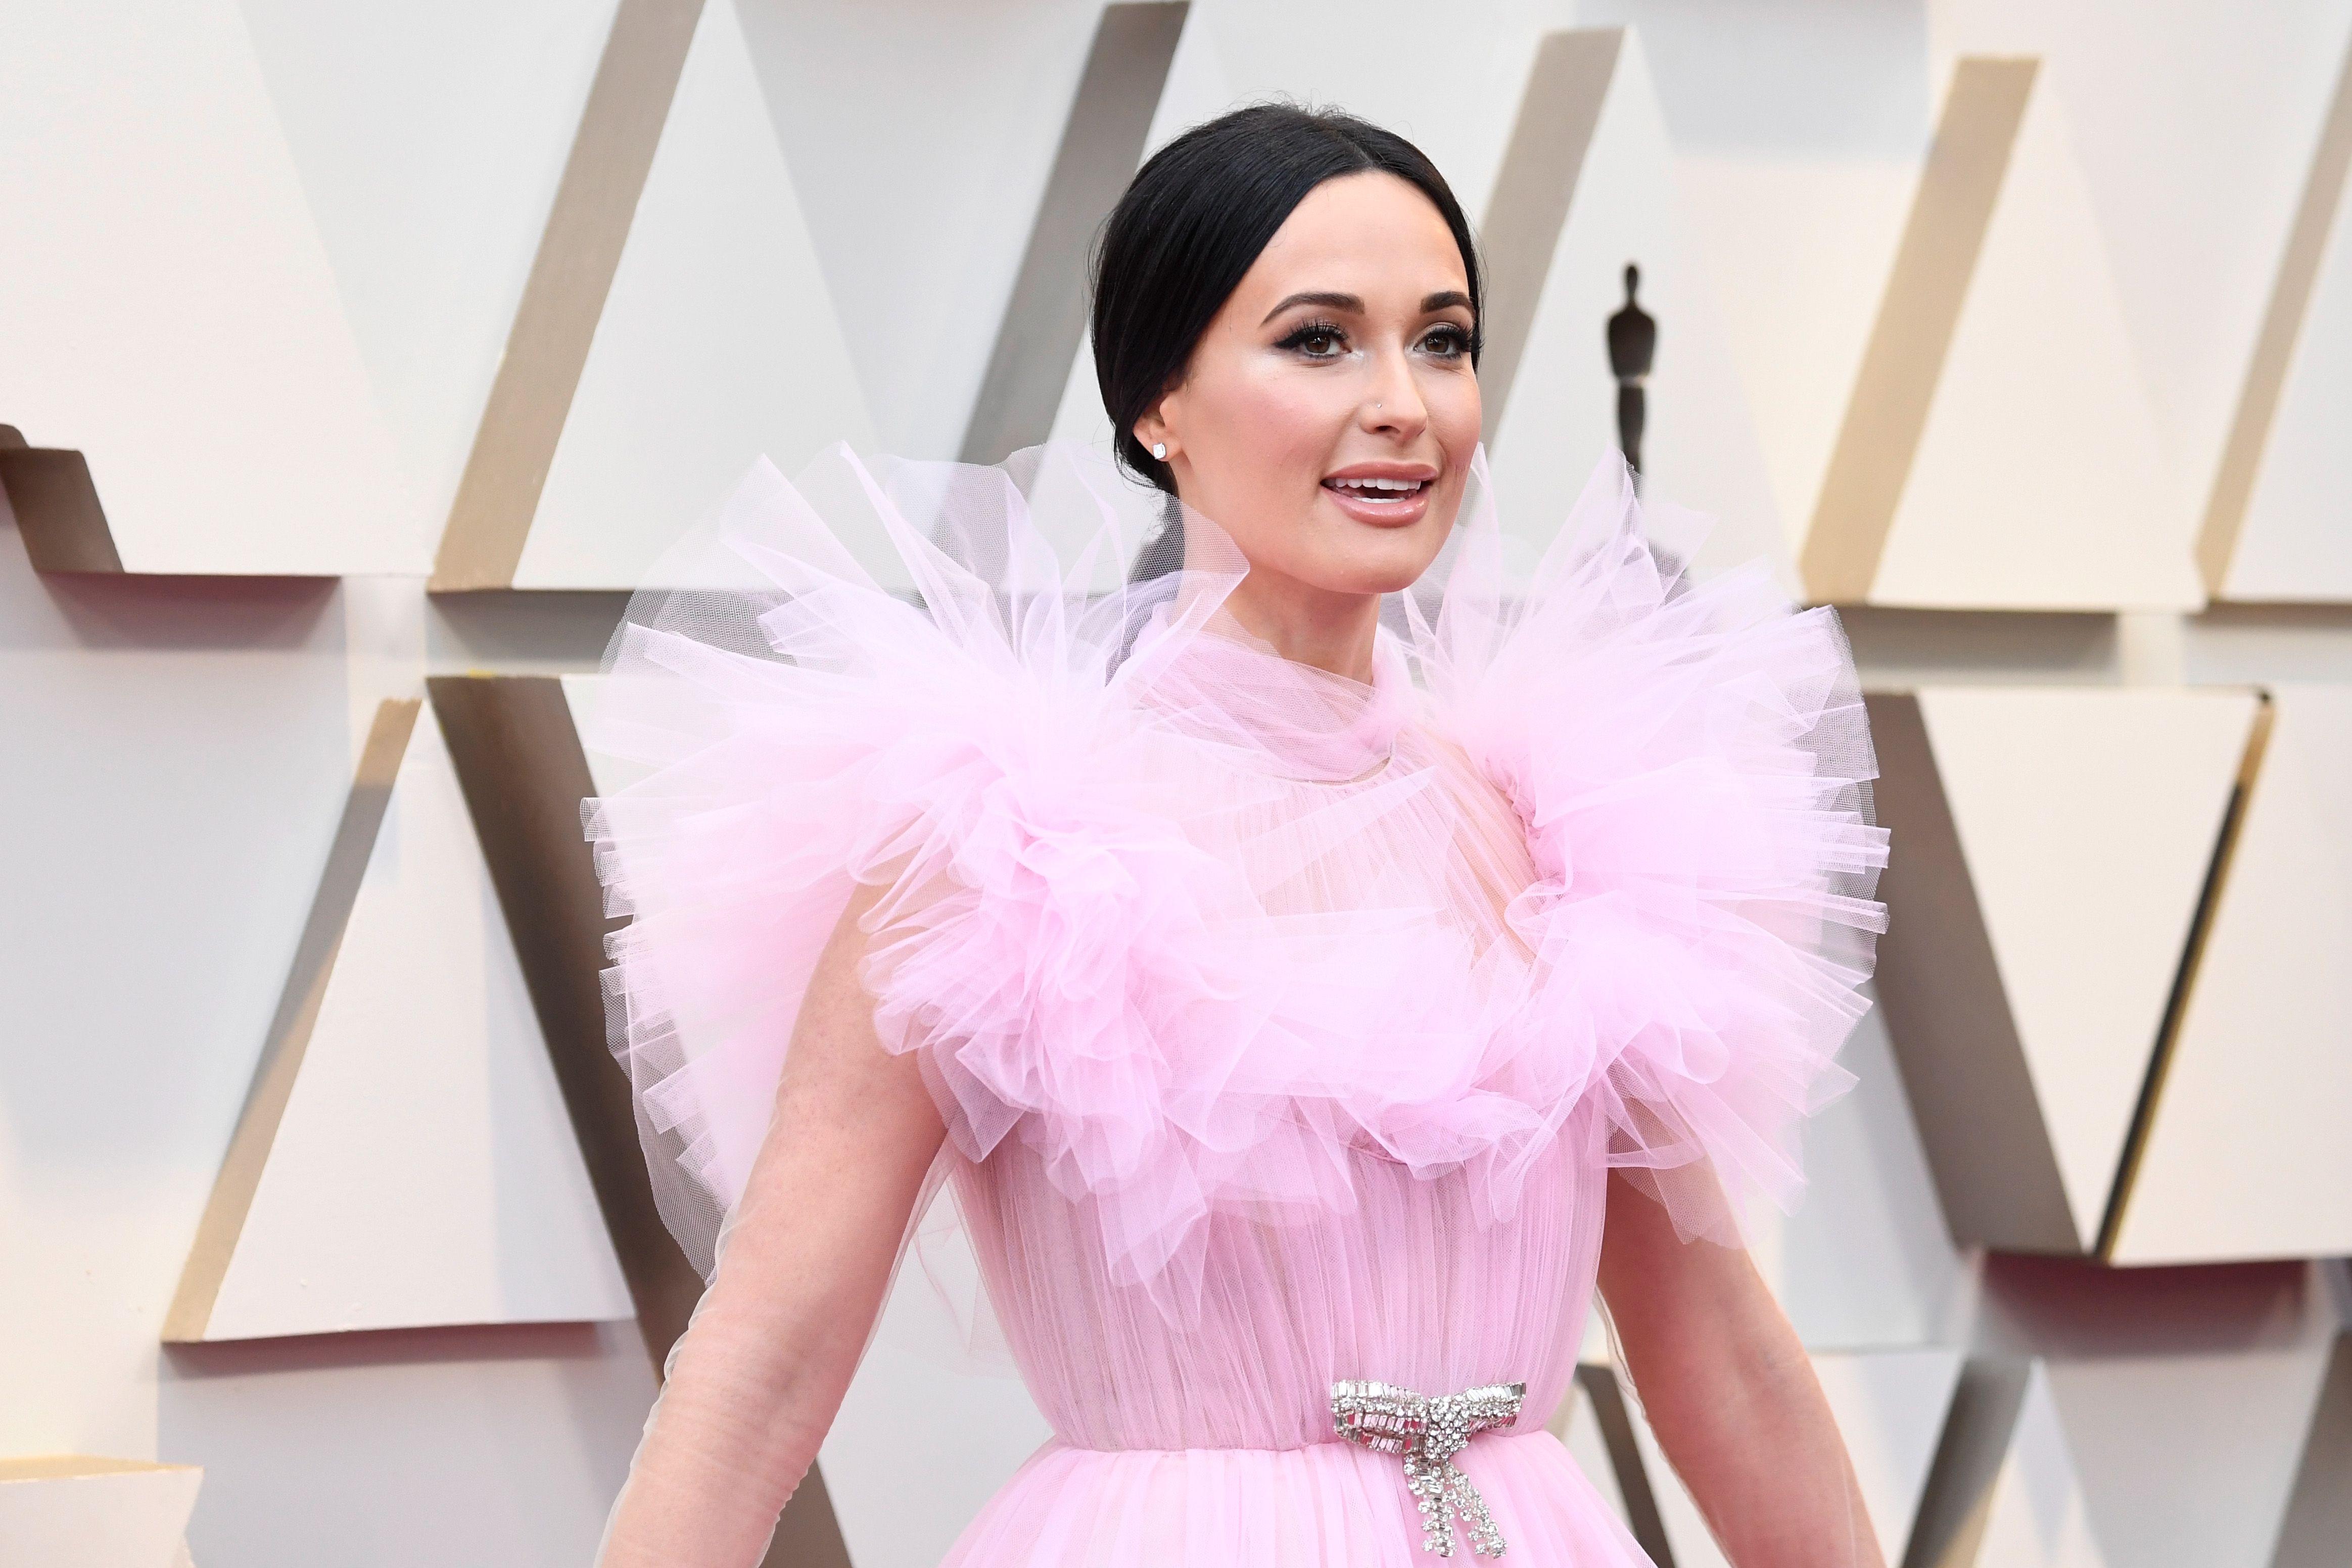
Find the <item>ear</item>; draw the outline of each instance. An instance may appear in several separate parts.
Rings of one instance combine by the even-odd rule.
[[[1132,434],[1148,453],[1158,444],[1165,443],[1168,455],[1163,461],[1174,461],[1182,450],[1181,432],[1184,423],[1182,412],[1184,391],[1183,381],[1180,378],[1164,387],[1160,395],[1133,423]]]
[[[1164,443],[1171,457],[1179,449],[1167,420],[1165,405],[1167,399],[1162,399],[1136,421],[1131,433],[1147,452]]]

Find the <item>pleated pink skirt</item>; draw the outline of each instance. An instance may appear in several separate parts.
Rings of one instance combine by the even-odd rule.
[[[1437,1561],[1422,1548],[1422,1532],[1399,1459],[1336,1441],[1294,1449],[1083,1449],[1051,1442],[1038,1451],[976,1517],[946,1558],[943,1568],[1412,1568]],[[1487,1503],[1507,1545],[1497,1568],[1650,1568],[1650,1562],[1555,1437],[1538,1432],[1475,1438],[1456,1459]],[[1456,1529],[1455,1559],[1474,1563],[1465,1533]]]

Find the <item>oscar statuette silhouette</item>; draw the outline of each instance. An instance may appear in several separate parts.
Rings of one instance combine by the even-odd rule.
[[[1638,267],[1629,263],[1624,269],[1625,304],[1607,319],[1606,341],[1612,371],[1618,383],[1617,417],[1620,447],[1635,476],[1637,490],[1643,468],[1642,445],[1646,421],[1646,396],[1644,382],[1654,364],[1658,335],[1656,322],[1636,301],[1640,277]]]

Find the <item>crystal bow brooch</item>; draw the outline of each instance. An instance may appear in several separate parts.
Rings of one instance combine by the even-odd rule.
[[[1408,1486],[1421,1515],[1424,1551],[1450,1558],[1454,1552],[1453,1517],[1458,1515],[1466,1526],[1474,1552],[1499,1558],[1507,1546],[1480,1494],[1453,1459],[1473,1437],[1513,1424],[1520,1413],[1526,1384],[1490,1385],[1433,1399],[1405,1387],[1371,1381],[1339,1381],[1332,1385],[1331,1405],[1335,1430],[1340,1438],[1377,1452],[1402,1456]]]

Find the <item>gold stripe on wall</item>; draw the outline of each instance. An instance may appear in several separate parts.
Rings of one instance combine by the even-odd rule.
[[[438,592],[510,587],[672,102],[703,0],[621,0],[437,552],[431,588]]]
[[[1137,171],[1188,14],[1189,0],[1143,0],[1104,6],[960,452],[964,462],[992,464],[1050,435],[1076,353],[1086,338],[1089,293],[1088,264],[1096,235]]]
[[[2315,289],[2328,239],[2352,170],[2352,47],[2348,49],[2256,342],[2199,535],[2196,556],[2206,591],[2216,599],[2223,596],[2230,568],[2287,375]]]
[[[1655,1568],[1675,1568],[1675,1555],[1633,1426],[1630,1410],[1616,1370],[1612,1365],[1585,1363],[1575,1367],[1575,1383],[1585,1392],[1625,1511],[1627,1527]]]
[[[2194,989],[2276,722],[2275,698],[2263,693],[2254,716],[2209,873],[2192,921],[2189,939],[2159,1029],[2156,1047],[2126,1141],[2101,1229],[2095,1255],[2112,1262],[2152,1133]]]
[[[1921,1494],[1901,1568],[2010,1568],[1983,1559],[1983,1546],[2005,1463],[2011,1457],[2032,1385],[2033,1366],[2026,1358],[1981,1354],[1965,1363]]]
[[[1959,61],[1830,463],[1802,555],[1801,574],[1807,593],[1815,602],[1854,603],[1868,601],[2038,72],[2037,58],[1968,57]]]
[[[1493,442],[1528,341],[1543,290],[1622,47],[1622,28],[1554,31],[1541,40],[1479,237],[1486,275],[1479,372],[1486,440]]]
[[[197,1343],[206,1339],[212,1313],[312,1036],[327,986],[389,804],[393,785],[422,706],[415,698],[381,703],[364,744],[354,780],[248,1094],[215,1183],[162,1333],[164,1343]]]
[[[592,850],[581,829],[581,801],[595,792],[560,679],[550,676],[435,676],[426,683],[516,951],[555,1076],[653,1363],[659,1368],[701,1294],[703,1281],[674,1240],[658,1211],[640,1144],[630,1080],[607,1050],[607,1024],[602,982],[607,936],[626,922],[606,915]]]
[[[593,851],[582,830],[581,805],[595,789],[562,683],[556,676],[432,676],[427,684],[516,952],[584,1165],[636,1310],[639,1332],[658,1376],[702,1293],[703,1282],[660,1218],[641,1142],[630,1078],[609,1051],[602,975],[606,964],[605,938],[627,921],[606,914]],[[814,1465],[783,1512],[764,1563],[771,1568],[848,1568],[847,1553],[821,1475]]]

